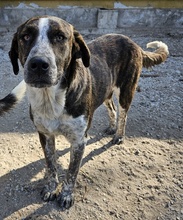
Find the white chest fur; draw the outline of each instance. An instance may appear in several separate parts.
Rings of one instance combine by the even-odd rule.
[[[27,95],[31,106],[31,110],[33,115],[34,123],[38,131],[44,133],[45,135],[54,134],[63,134],[71,143],[76,142],[80,142],[83,137],[84,139],[84,134],[86,129],[87,123],[85,119],[84,115],[74,118],[66,113],[64,109],[65,105],[65,98],[66,90],[59,89],[55,86],[48,88],[40,89],[31,87],[27,85]]]

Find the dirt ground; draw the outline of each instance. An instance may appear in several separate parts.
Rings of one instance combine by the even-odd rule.
[[[170,33],[162,30],[161,34],[155,35],[144,32],[139,34],[134,32],[131,36],[133,40],[144,48],[147,43],[154,40],[161,40],[169,46],[170,55],[166,62],[150,70],[144,69],[139,82],[139,86],[130,109],[126,129],[126,139],[123,145],[111,145],[111,136],[105,136],[103,132],[108,123],[106,110],[103,105],[96,111],[90,131],[90,138],[86,148],[76,187],[76,200],[74,205],[69,211],[61,212],[56,202],[50,202],[46,203],[41,200],[40,193],[43,183],[45,163],[43,153],[39,143],[38,136],[29,118],[27,98],[11,112],[0,118],[0,219],[12,220],[19,219],[23,220],[33,219],[44,220],[48,219],[61,220],[68,220],[72,219],[79,220],[113,220],[117,219],[124,220],[183,220],[183,38],[177,30]],[[17,76],[13,75],[8,53],[13,33],[0,33],[0,40],[0,97],[6,95],[23,77],[22,73]],[[69,161],[69,143],[60,135],[57,139],[57,147],[58,169],[66,169]],[[86,40],[96,36],[85,36]]]

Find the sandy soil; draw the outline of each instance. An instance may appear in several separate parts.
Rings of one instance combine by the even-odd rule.
[[[69,219],[82,220],[111,220],[115,219],[126,220],[183,220],[183,214],[183,90],[183,41],[181,35],[164,32],[155,36],[145,33],[131,35],[132,39],[144,48],[147,42],[154,40],[161,40],[169,46],[170,56],[166,62],[150,71],[143,69],[143,75],[140,79],[138,88],[128,115],[128,120],[126,130],[126,139],[123,145],[111,145],[111,136],[105,136],[103,130],[108,126],[107,113],[103,105],[96,111],[90,131],[90,139],[85,152],[77,183],[75,204],[69,211],[61,212],[55,201],[46,203],[41,200],[40,192],[44,182],[43,180],[45,164],[43,153],[39,143],[37,134],[29,118],[28,104],[26,99],[8,114],[0,118],[0,212],[0,219],[12,220],[17,219],[35,219],[42,220],[46,219],[65,220]],[[23,78],[23,74],[13,76],[8,54],[13,33],[0,33],[0,78],[1,82],[0,91],[0,98],[5,95]],[[69,144],[61,135],[57,140],[58,169],[66,169],[69,161]],[[87,40],[92,36],[85,36]]]

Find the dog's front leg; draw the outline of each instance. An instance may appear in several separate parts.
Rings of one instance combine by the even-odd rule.
[[[55,149],[55,137],[52,135],[48,136],[41,133],[39,133],[39,136],[40,140],[44,153],[47,165],[47,171],[45,177],[45,178],[47,182],[42,191],[41,194],[44,201],[54,200],[56,196],[56,190],[58,183],[58,179],[56,166]]]
[[[74,189],[77,177],[80,167],[82,159],[83,153],[84,153],[85,143],[83,142],[84,143],[77,144],[73,144],[71,147],[70,158],[70,162],[67,174],[62,186],[62,189],[60,193],[57,198],[57,200],[62,210],[69,209],[74,203]]]

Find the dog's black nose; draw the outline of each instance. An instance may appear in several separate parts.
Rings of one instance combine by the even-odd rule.
[[[33,57],[29,62],[28,67],[30,72],[31,71],[33,73],[39,74],[43,74],[47,73],[47,70],[48,72],[50,66],[49,63],[48,59],[45,57]]]

